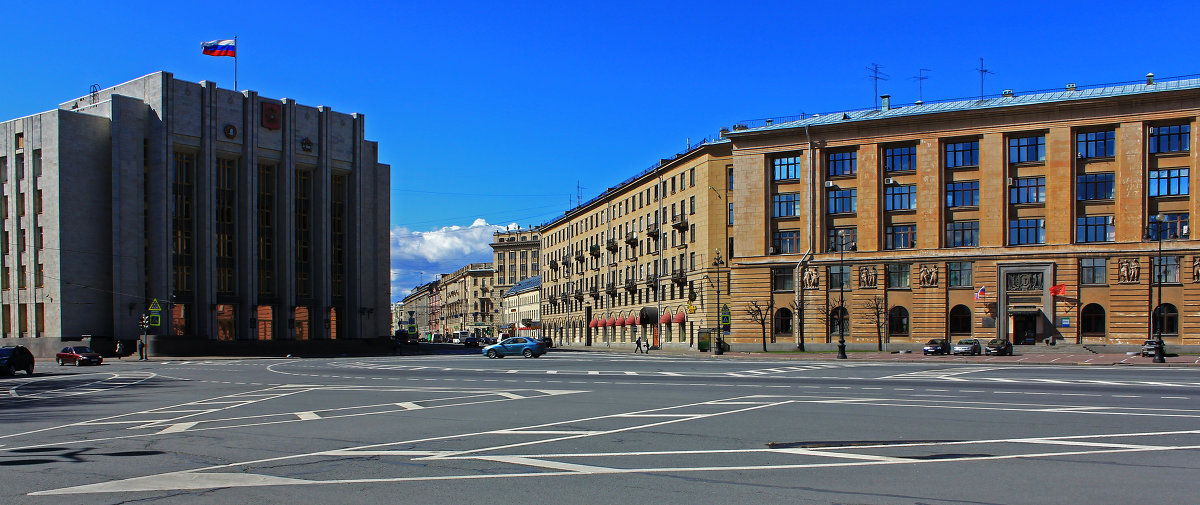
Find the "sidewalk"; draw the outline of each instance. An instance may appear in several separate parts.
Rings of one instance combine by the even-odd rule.
[[[1121,353],[1083,353],[1039,352],[1033,348],[1026,350],[1018,348],[1014,356],[969,356],[925,355],[919,351],[907,353],[850,351],[847,361],[866,361],[965,364],[989,363],[994,364],[1085,365],[1124,365],[1186,367],[1200,367],[1200,355],[1167,356],[1165,364],[1156,364],[1149,358]],[[667,348],[650,351],[650,355],[661,354],[680,356],[704,357],[712,359],[759,359],[813,361],[836,360],[836,352],[726,352],[719,356],[685,348]],[[597,346],[567,345],[553,349],[592,352],[621,352],[633,354],[630,345],[608,347],[602,344]]]

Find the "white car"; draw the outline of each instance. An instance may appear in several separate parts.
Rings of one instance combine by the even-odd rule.
[[[966,338],[958,341],[952,348],[952,354],[957,355],[961,354],[978,355],[982,354],[982,345],[977,338]]]

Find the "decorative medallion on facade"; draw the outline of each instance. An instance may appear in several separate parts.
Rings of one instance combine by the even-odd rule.
[[[1119,260],[1118,265],[1118,283],[1124,284],[1133,283],[1138,283],[1140,275],[1140,262],[1138,259],[1128,258]]]
[[[312,152],[314,145],[312,141],[306,137],[301,140],[300,144],[301,148],[304,152]]]
[[[804,270],[802,280],[802,289],[819,289],[819,276],[816,267],[806,267]]]
[[[937,265],[929,264],[922,264],[920,268],[919,280],[922,287],[936,287],[938,284],[938,269]]]
[[[224,136],[228,139],[232,139],[236,138],[237,134],[237,130],[235,126],[231,124],[226,124],[223,129]]]
[[[1007,291],[1041,291],[1044,285],[1042,272],[1019,272],[1017,273],[1007,273],[1005,286]]]
[[[277,130],[281,128],[281,117],[282,113],[280,104],[268,102],[263,102],[261,106],[261,125],[265,128],[271,130]]]
[[[859,266],[859,286],[865,288],[873,288],[877,286],[877,267],[869,265],[868,266]]]

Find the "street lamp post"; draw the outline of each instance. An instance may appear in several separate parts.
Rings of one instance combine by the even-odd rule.
[[[1165,324],[1165,313],[1162,300],[1162,287],[1166,270],[1163,264],[1162,253],[1163,225],[1166,224],[1164,215],[1158,214],[1151,217],[1155,227],[1155,233],[1158,244],[1158,252],[1154,275],[1157,285],[1158,308],[1151,307],[1151,314],[1158,313],[1158,323],[1154,331],[1156,346],[1153,363],[1165,363],[1165,347],[1162,335]]]
[[[844,299],[844,288],[846,280],[844,273],[845,230],[838,230],[839,269],[838,273],[839,283],[839,294],[838,323],[839,337],[837,349],[837,359],[847,359],[844,335],[845,325],[845,319],[842,314],[845,314]]]
[[[721,290],[720,282],[721,278],[721,272],[720,267],[724,264],[724,260],[721,256],[720,249],[715,249],[716,255],[712,265],[716,268],[716,289],[717,293],[716,300],[717,322],[717,329],[714,342],[712,338],[709,338],[713,345],[713,351],[714,355],[723,355],[721,347],[724,326],[722,322],[723,314],[720,300]]]

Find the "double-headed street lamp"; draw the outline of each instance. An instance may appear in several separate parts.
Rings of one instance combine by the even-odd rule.
[[[720,302],[721,288],[720,284],[721,276],[721,272],[720,267],[724,265],[725,261],[721,256],[720,249],[715,249],[716,255],[712,264],[716,269],[716,287],[717,297],[716,301],[717,319],[718,323],[714,342],[710,333],[710,341],[713,345],[713,351],[714,355],[723,355],[721,347],[724,328],[722,307]]]
[[[1153,363],[1165,363],[1165,346],[1162,336],[1166,320],[1166,313],[1162,297],[1162,286],[1165,280],[1166,268],[1163,263],[1162,248],[1162,241],[1165,235],[1164,226],[1168,224],[1163,214],[1151,215],[1150,223],[1154,225],[1154,237],[1158,243],[1158,253],[1154,268],[1153,276],[1157,285],[1157,291],[1158,307],[1153,307],[1153,301],[1148,299],[1148,304],[1152,317],[1157,313],[1157,324],[1152,324],[1154,338],[1156,342]],[[1148,224],[1147,229],[1148,239],[1150,234],[1150,228]]]
[[[845,230],[837,230],[839,257],[839,268],[838,272],[839,286],[839,305],[837,315],[839,336],[837,350],[837,359],[847,359],[845,339],[844,338],[846,318],[845,319],[846,310],[844,304],[844,289],[846,281],[844,262],[844,254],[846,246],[846,235]]]

